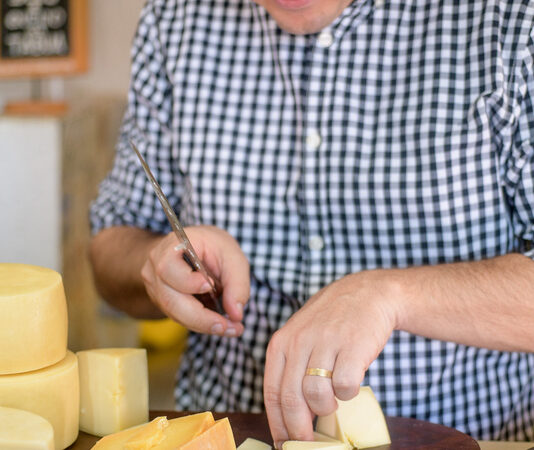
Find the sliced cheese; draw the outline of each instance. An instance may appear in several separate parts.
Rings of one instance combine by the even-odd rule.
[[[80,430],[98,436],[102,436],[114,433],[148,421],[148,375],[146,350],[137,348],[109,348],[81,351],[77,353],[80,379]]]
[[[42,417],[30,412],[12,408],[0,407],[0,449],[23,450],[54,450],[54,433],[51,423]]]
[[[332,442],[303,441],[285,441],[282,446],[282,450],[313,450],[317,449],[324,450],[349,450],[353,448],[346,444],[339,442],[338,443]]]
[[[67,346],[67,307],[62,280],[60,274],[50,269],[30,265],[20,264],[0,263],[0,375],[34,371],[54,364],[65,358]]]
[[[123,450],[125,443],[132,439],[132,443],[134,446],[136,442],[141,442],[145,437],[148,442],[160,442],[162,439],[163,431],[168,425],[167,417],[158,417],[148,423],[133,427],[101,438],[92,448],[92,450]],[[145,448],[150,448],[145,445]]]
[[[169,420],[169,426],[164,431],[164,438],[153,450],[172,450],[180,448],[204,433],[209,429],[214,426],[215,421],[211,412],[204,412]]]
[[[175,447],[180,450],[236,450],[233,434],[228,418],[224,418],[216,421],[214,425],[213,425],[201,434],[183,445]]]
[[[165,417],[159,417],[148,423],[106,436],[99,440],[93,448],[93,450],[167,450],[179,448],[201,434],[214,425],[215,421],[211,412],[203,412],[169,420]]]
[[[46,368],[31,372],[0,376],[0,405],[29,411],[41,416],[50,422],[54,430],[56,449],[64,449],[73,443],[76,439],[78,434],[79,402],[79,383],[77,357],[71,352],[67,352],[66,357],[56,364]]]
[[[338,440],[324,434],[315,431],[313,432],[314,436],[314,440],[320,442],[328,442],[338,443],[342,442]]]
[[[359,449],[383,445],[390,444],[391,442],[386,422],[381,408],[373,393],[371,388],[367,386],[362,386],[358,395],[349,401],[345,401],[337,400],[338,404],[338,409],[333,413],[327,416],[319,417],[317,421],[316,430],[321,433],[358,448]]]
[[[237,450],[271,450],[272,448],[271,446],[261,441],[251,438],[247,438],[242,444],[237,447]]]

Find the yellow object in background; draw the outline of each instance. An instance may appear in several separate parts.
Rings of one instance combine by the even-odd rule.
[[[139,329],[140,336],[140,345],[158,351],[173,349],[177,349],[176,355],[181,354],[186,347],[187,335],[187,329],[181,325],[170,319],[164,319],[160,320],[149,320],[141,321]]]

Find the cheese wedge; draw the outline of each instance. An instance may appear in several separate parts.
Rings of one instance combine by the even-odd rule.
[[[67,348],[67,305],[61,275],[53,270],[32,265],[0,263],[0,375],[27,372],[41,369],[57,363],[65,357]]]
[[[324,450],[348,450],[352,449],[352,447],[340,442],[339,443],[327,442],[305,441],[285,441],[282,446],[282,450],[313,450],[317,449]]]
[[[215,422],[211,412],[204,412],[169,420],[165,417],[159,417],[148,423],[115,433],[104,437],[97,442],[92,450],[167,450],[180,448],[185,444],[201,434],[212,426]]]
[[[109,348],[81,351],[77,353],[80,379],[80,430],[98,436],[102,436],[114,433],[148,421],[148,374],[146,350],[137,348]]]
[[[358,395],[349,401],[345,401],[337,400],[338,404],[338,409],[333,413],[327,416],[318,417],[316,431],[336,439],[359,449],[383,445],[390,444],[391,442],[386,422],[380,405],[376,399],[371,388],[367,386],[362,386]]]
[[[329,436],[323,434],[316,431],[313,432],[314,436],[314,440],[320,442],[327,442],[340,443],[342,442]]]
[[[66,357],[55,365],[35,371],[18,374],[4,375],[0,376],[0,405],[7,407],[20,409],[35,413],[49,421],[54,430],[56,449],[64,449],[73,443],[78,436],[79,412],[79,383],[77,357],[71,352],[67,352]]]
[[[183,445],[175,447],[180,450],[236,450],[233,434],[228,418],[224,418],[216,421],[214,425],[213,425],[201,434]]]
[[[261,441],[251,438],[247,438],[242,444],[237,447],[237,450],[272,450],[271,446]]]
[[[51,424],[45,419],[35,414],[18,409],[0,407],[0,449],[25,450],[54,450],[54,432]]]

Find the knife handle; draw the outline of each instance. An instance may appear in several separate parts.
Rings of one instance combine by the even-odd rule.
[[[225,314],[224,309],[222,306],[222,286],[219,281],[211,272],[208,268],[204,265],[206,272],[213,282],[215,288],[208,292],[199,294],[194,294],[193,296],[202,303],[203,306],[220,314],[223,315]],[[183,253],[183,258],[193,271],[197,271],[196,267],[190,259],[186,252]]]

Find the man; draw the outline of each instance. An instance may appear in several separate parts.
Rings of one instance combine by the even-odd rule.
[[[333,412],[336,400],[353,398],[362,382],[372,386],[387,415],[402,415],[442,423],[484,439],[534,439],[534,265],[527,250],[533,235],[534,214],[533,3],[525,1],[286,0],[150,0],[145,7],[134,43],[131,90],[115,165],[92,208],[94,236],[91,251],[98,286],[107,300],[136,317],[169,316],[193,331],[177,378],[176,404],[179,409],[259,411],[265,403],[275,444],[288,439],[312,439],[312,417]],[[127,140],[135,141],[182,219],[196,251],[222,283],[225,318],[202,307],[191,294],[207,291],[206,280],[184,262],[162,211]],[[331,378],[306,374],[310,367],[332,372]]]

